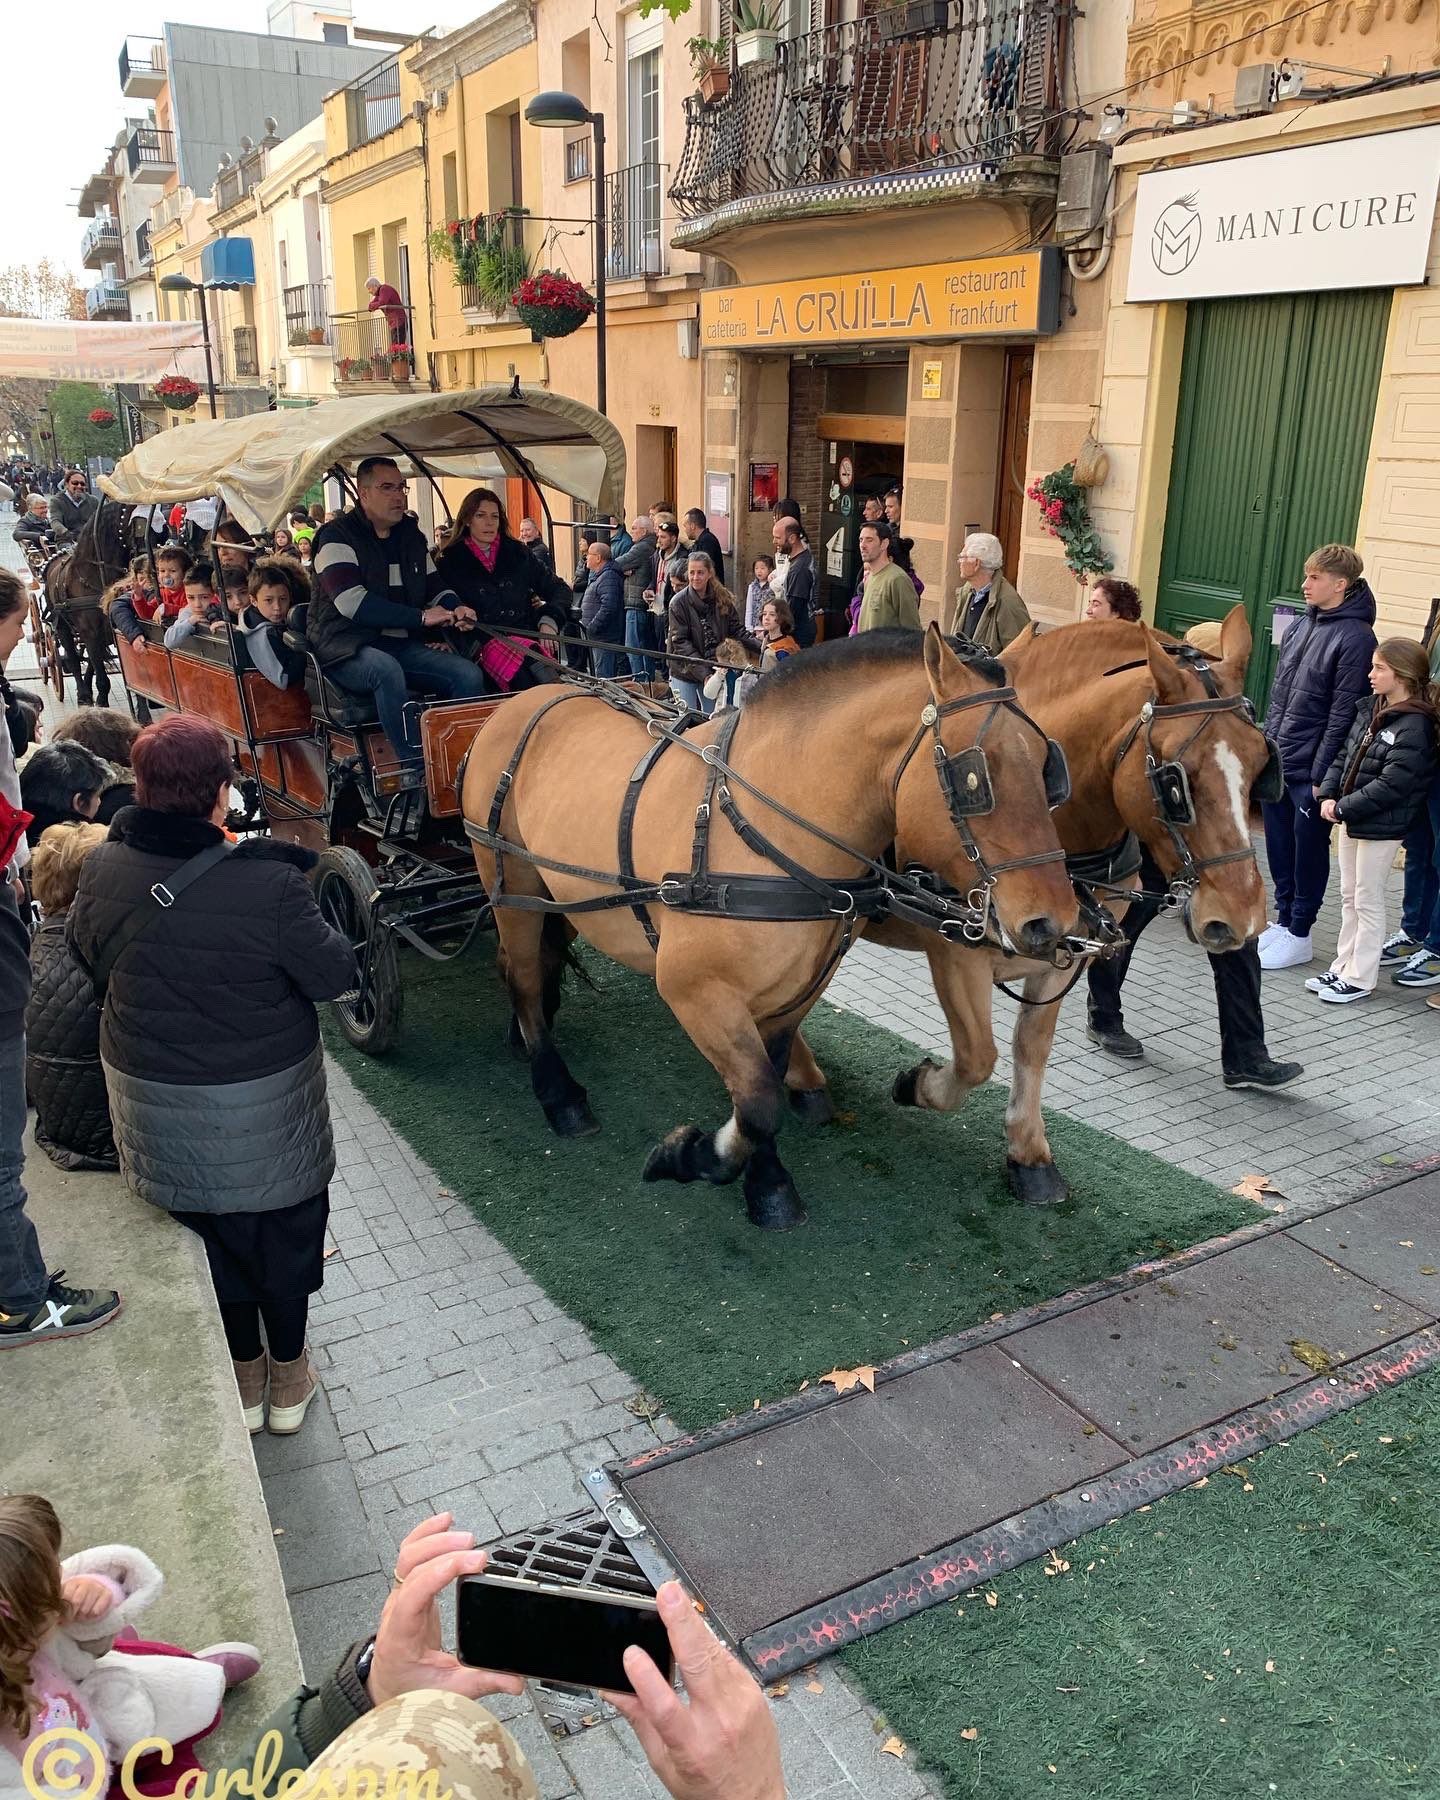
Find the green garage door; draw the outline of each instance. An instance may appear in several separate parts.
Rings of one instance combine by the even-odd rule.
[[[1188,310],[1181,388],[1156,615],[1157,625],[1178,635],[1200,620],[1222,618],[1237,601],[1245,603],[1255,639],[1248,690],[1263,705],[1273,674],[1272,614],[1276,605],[1302,607],[1299,588],[1306,554],[1322,542],[1354,542],[1391,298],[1389,289],[1337,293],[1196,302]]]

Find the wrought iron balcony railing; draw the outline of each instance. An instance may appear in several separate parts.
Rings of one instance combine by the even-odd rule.
[[[667,248],[663,220],[666,167],[655,162],[631,164],[606,175],[607,249],[607,279],[618,280],[664,274],[667,267]]]
[[[411,384],[417,379],[413,347],[413,310],[408,306],[385,310],[331,313],[330,318],[331,339],[335,352],[337,386],[349,388],[366,382],[388,380]]]
[[[501,317],[508,313],[510,294],[533,269],[539,242],[537,225],[523,208],[510,208],[496,214],[481,215],[467,224],[456,247],[454,273],[463,312]]]
[[[119,220],[112,214],[99,214],[89,223],[82,235],[81,256],[82,265],[88,268],[99,268],[103,262],[115,260],[120,250],[121,236]]]
[[[86,314],[88,319],[105,318],[128,319],[130,310],[128,292],[118,281],[105,279],[88,288],[85,293]]]
[[[169,131],[147,126],[133,130],[127,141],[127,160],[131,175],[141,179],[163,178],[175,169],[174,134]]]
[[[564,144],[564,180],[567,185],[589,180],[591,173],[592,138],[587,130],[583,135],[567,139]]]
[[[132,98],[156,98],[163,88],[166,80],[166,66],[163,40],[149,37],[133,37],[126,40],[119,55],[119,73],[122,92]]]
[[[232,329],[231,373],[237,378],[255,378],[260,374],[256,328],[249,326],[237,326]]]
[[[775,60],[735,69],[727,96],[706,104],[697,94],[686,99],[686,137],[670,196],[681,214],[696,219],[731,202],[913,171],[967,168],[985,175],[1017,155],[1056,153],[1063,121],[1057,119],[1067,0],[914,0],[778,42]]]
[[[402,118],[399,58],[391,57],[348,85],[345,94],[348,146],[352,149],[366,143],[399,125]]]
[[[328,301],[324,282],[287,286],[282,293],[287,344],[294,347],[304,344],[324,345],[330,341]]]

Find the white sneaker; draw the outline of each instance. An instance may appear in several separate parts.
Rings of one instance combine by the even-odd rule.
[[[1320,994],[1326,989],[1336,984],[1341,978],[1331,970],[1322,975],[1309,978],[1304,983],[1305,990],[1314,994]]]
[[[1269,922],[1259,936],[1257,945],[1262,950],[1279,936],[1285,934],[1286,928],[1274,922]]]
[[[1259,959],[1262,970],[1279,970],[1304,965],[1314,960],[1310,934],[1300,937],[1285,929],[1267,945],[1262,945]]]
[[[1370,991],[1342,981],[1336,981],[1319,995],[1322,1002],[1330,1004],[1347,1004],[1370,996]]]

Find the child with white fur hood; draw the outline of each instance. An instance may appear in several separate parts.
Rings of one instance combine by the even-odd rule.
[[[61,1526],[49,1502],[36,1494],[0,1497],[0,1800],[38,1800],[38,1796],[106,1792],[129,1752],[144,1739],[163,1739],[181,1752],[164,1772],[178,1783],[186,1770],[199,1766],[183,1747],[214,1728],[226,1688],[248,1679],[259,1669],[259,1653],[246,1644],[218,1645],[194,1655],[168,1646],[144,1644],[127,1628],[160,1593],[163,1576],[146,1555],[125,1545],[103,1546],[60,1559]],[[59,1757],[47,1768],[46,1746],[35,1747],[47,1733],[55,1733]],[[97,1752],[109,1765],[102,1780],[82,1764]]]

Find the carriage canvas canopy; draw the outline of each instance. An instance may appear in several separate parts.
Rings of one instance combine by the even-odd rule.
[[[290,508],[333,467],[352,469],[368,455],[417,459],[436,475],[490,478],[497,467],[619,517],[623,507],[626,461],[621,435],[603,415],[575,400],[544,391],[495,386],[475,390],[393,397],[385,394],[325,401],[312,408],[268,412],[228,421],[204,421],[168,430],[138,446],[98,483],[109,497],[126,505],[182,502],[213,493],[249,531],[267,531],[284,522]]]

